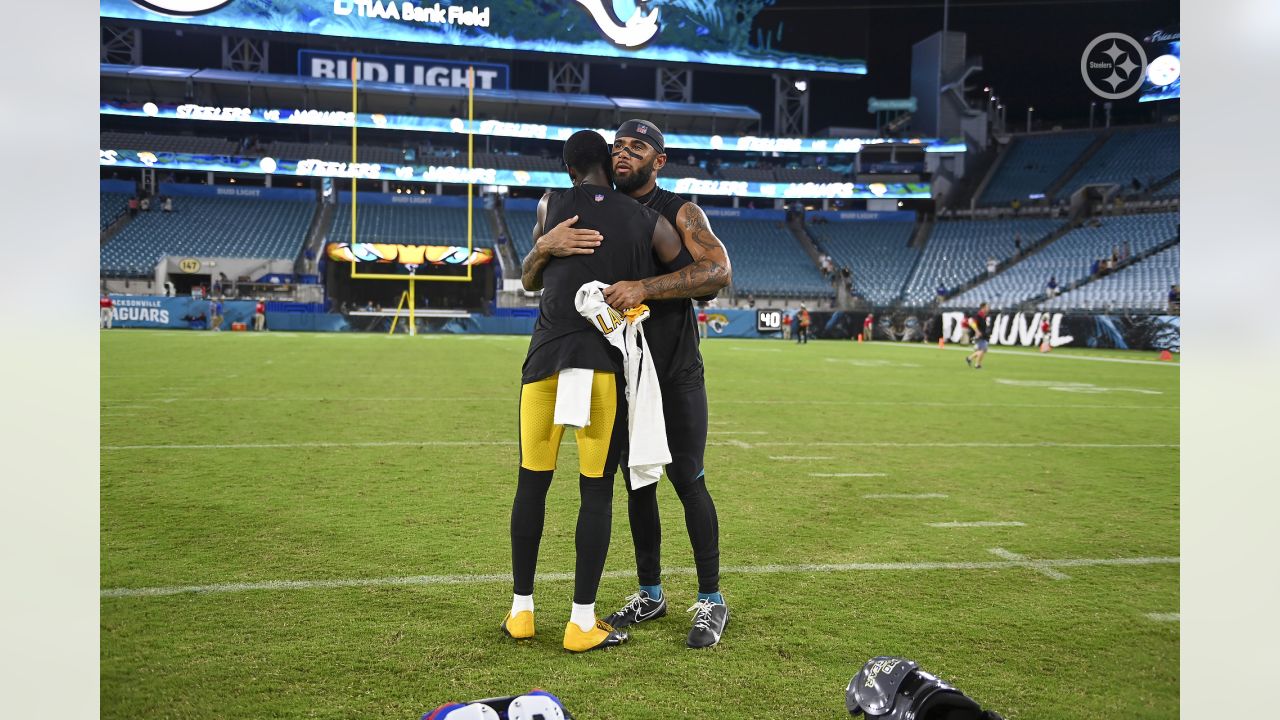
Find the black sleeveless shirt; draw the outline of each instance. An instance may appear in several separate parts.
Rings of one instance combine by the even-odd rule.
[[[580,218],[574,227],[598,230],[606,239],[592,254],[552,258],[543,271],[543,289],[537,318],[522,373],[522,383],[529,383],[549,377],[566,368],[583,368],[621,373],[621,358],[600,331],[579,314],[575,306],[575,295],[583,284],[594,280],[609,284],[623,280],[638,280],[656,275],[652,236],[659,216],[656,212],[609,188],[585,184],[549,194],[544,231],[575,215]]]
[[[693,389],[704,384],[703,363],[700,353],[693,303],[690,299],[647,300],[651,315],[644,325],[646,339],[650,347],[659,380],[664,388]],[[656,186],[653,192],[636,200],[661,214],[680,232],[677,215],[687,202],[683,197]],[[676,269],[684,263],[678,261],[666,271]],[[682,248],[682,258],[689,252]]]

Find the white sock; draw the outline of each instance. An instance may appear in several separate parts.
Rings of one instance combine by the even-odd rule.
[[[534,611],[533,595],[524,595],[514,594],[511,612],[512,616],[523,611]]]
[[[589,632],[596,626],[595,603],[585,605],[574,603],[572,605],[571,621],[579,626],[583,632]]]

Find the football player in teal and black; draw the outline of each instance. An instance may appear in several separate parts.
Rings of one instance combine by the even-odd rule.
[[[679,231],[684,248],[673,272],[637,281],[619,281],[605,290],[606,298],[615,309],[646,303],[652,312],[645,328],[662,390],[664,414],[672,460],[665,470],[684,507],[685,523],[693,549],[699,587],[687,644],[694,649],[718,644],[730,615],[719,585],[718,520],[715,505],[706,487],[704,463],[708,419],[707,396],[692,298],[709,300],[731,281],[731,266],[724,246],[711,230],[705,213],[695,204],[657,186],[656,177],[666,162],[664,139],[657,126],[645,120],[629,120],[619,127],[612,150],[615,187],[663,216]],[[628,492],[628,511],[637,561],[639,588],[606,622],[620,628],[663,617],[667,611],[667,601],[661,586],[661,527],[655,485]],[[567,228],[558,228],[537,243],[560,247],[589,243],[597,239]]]

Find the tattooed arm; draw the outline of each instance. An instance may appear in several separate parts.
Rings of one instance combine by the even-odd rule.
[[[540,200],[536,210],[536,221],[532,232],[535,245],[526,256],[522,263],[522,285],[526,291],[534,291],[542,289],[542,272],[552,255],[544,248],[540,248],[536,242],[542,234],[542,229],[545,223],[549,195],[544,195]]]
[[[604,294],[607,302],[613,307],[620,310],[636,306],[647,300],[682,298],[698,298],[713,296],[732,281],[731,265],[724,246],[711,230],[705,212],[694,203],[686,203],[677,214],[679,239],[695,262],[673,272],[637,281],[622,281],[605,289]],[[679,244],[672,250],[671,245],[658,237],[660,228],[671,226],[663,220],[655,230],[655,247],[659,260],[670,263],[680,251]]]

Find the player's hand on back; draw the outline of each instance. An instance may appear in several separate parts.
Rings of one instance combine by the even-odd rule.
[[[641,281],[626,280],[617,282],[603,289],[603,295],[607,303],[615,310],[624,311],[642,304],[646,298],[645,288]]]
[[[575,215],[552,228],[536,241],[537,248],[546,252],[555,257],[564,257],[583,254],[594,254],[594,248],[601,244],[603,237],[597,230],[571,227],[580,219]]]

